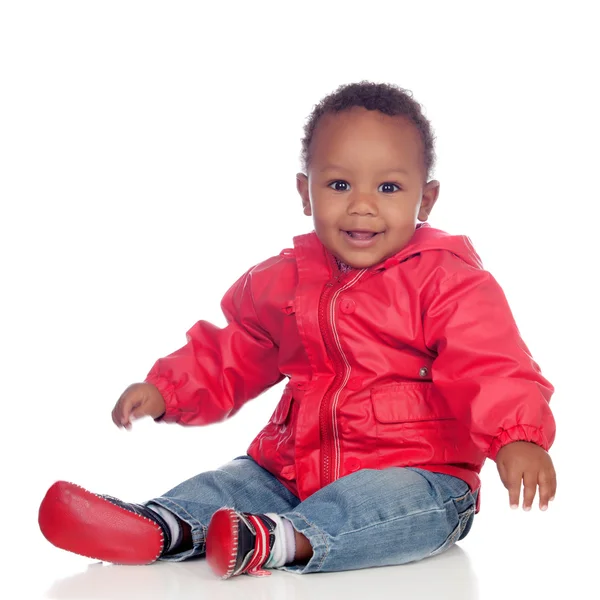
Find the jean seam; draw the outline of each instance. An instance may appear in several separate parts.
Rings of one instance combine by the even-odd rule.
[[[441,553],[447,550],[451,547],[457,542],[460,537],[461,533],[461,525],[460,520],[458,524],[439,547],[431,552],[428,556],[433,556]]]
[[[472,492],[469,490],[468,492],[461,496],[457,498],[453,498],[453,499],[455,502],[459,502],[465,500]]]
[[[378,521],[357,529],[352,530],[348,531],[338,534],[338,538],[339,537],[363,531],[377,526],[382,525],[409,518],[413,518],[416,516],[425,515],[435,513],[442,513],[446,512],[446,509],[433,509],[426,511],[420,511],[412,513],[405,515],[395,517],[382,521]]]
[[[432,474],[447,477],[456,480],[460,481],[468,487],[467,491],[463,495],[456,497],[450,495],[449,498],[455,502],[460,502],[467,498],[472,492],[464,480],[460,479],[461,478],[455,476],[437,472],[433,471],[428,471],[424,469],[417,467],[405,467],[409,470],[417,473],[424,477],[433,491],[437,496],[438,490],[438,486],[429,480],[426,474]]]
[[[292,512],[288,515],[293,515],[299,518],[303,521],[320,536],[322,540],[325,547],[325,550],[322,557],[317,565],[316,572],[320,571],[330,551],[330,547],[327,541],[325,533],[317,526],[309,521],[306,517],[299,513],[295,512]]]

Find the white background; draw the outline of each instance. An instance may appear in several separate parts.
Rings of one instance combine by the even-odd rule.
[[[372,597],[559,598],[588,586],[594,596],[599,527],[597,515],[598,345],[598,151],[597,32],[591,2],[242,2],[22,1],[0,3],[1,399],[1,597],[18,598],[189,598],[247,596],[264,598],[363,597],[366,589]],[[486,265],[503,285],[530,351],[557,388],[552,404],[559,428],[552,452],[559,478],[559,493],[549,512],[512,512],[493,463],[485,466],[482,510],[462,549],[414,566],[302,578],[278,573],[268,579],[215,582],[203,562],[133,568],[88,566],[91,561],[59,551],[46,542],[37,528],[37,509],[47,487],[59,478],[136,502],[161,493],[187,477],[243,453],[278,401],[278,388],[250,404],[228,423],[194,429],[139,420],[130,433],[115,429],[109,416],[114,403],[127,384],[143,379],[155,360],[185,344],[185,331],[200,318],[223,324],[218,303],[229,285],[250,266],[290,245],[292,236],[312,229],[294,189],[303,123],[316,102],[341,84],[364,79],[393,82],[413,91],[436,130],[441,195],[431,225],[470,236]]]

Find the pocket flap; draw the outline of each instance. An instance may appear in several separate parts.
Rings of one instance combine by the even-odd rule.
[[[437,420],[453,419],[445,401],[435,390],[432,383],[400,382],[371,390],[371,397],[375,418],[382,423],[398,423]]]

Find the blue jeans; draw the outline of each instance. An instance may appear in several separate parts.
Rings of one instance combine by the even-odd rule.
[[[248,456],[236,459],[216,470],[200,474],[182,483],[166,494],[151,501],[169,510],[192,528],[193,549],[167,556],[163,560],[179,561],[204,554],[207,527],[214,512],[223,507],[231,507],[244,512],[257,513],[274,512],[288,519],[295,529],[308,539],[313,549],[313,555],[306,565],[287,565],[284,570],[301,573],[350,570],[379,566],[403,564],[436,555],[448,549],[458,540],[466,536],[472,524],[476,499],[465,482],[455,477],[414,468],[392,468],[381,470],[362,470],[344,477],[321,489],[302,502],[269,473]]]

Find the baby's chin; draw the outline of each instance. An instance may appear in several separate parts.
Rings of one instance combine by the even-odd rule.
[[[366,255],[362,256],[355,256],[337,253],[333,252],[334,256],[345,265],[354,269],[366,269],[374,266],[382,262],[387,257],[371,256]]]

